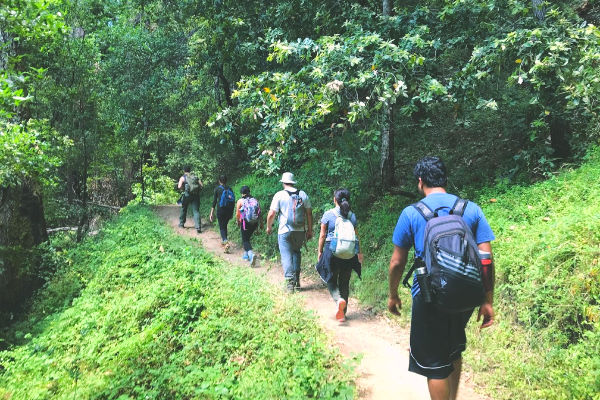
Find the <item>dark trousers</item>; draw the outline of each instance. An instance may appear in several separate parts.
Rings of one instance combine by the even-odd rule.
[[[193,214],[195,230],[199,230],[201,227],[201,221],[199,209],[199,197],[189,196],[184,195],[182,199],[181,209],[180,212],[179,225],[183,227],[185,223],[187,218],[188,208],[191,208]]]
[[[217,218],[219,225],[220,233],[222,241],[228,241],[228,225],[229,221],[232,217],[233,213],[232,210],[226,209],[217,209]]]
[[[246,229],[244,231],[244,225],[243,221],[240,230],[241,228],[241,235],[243,247],[244,251],[247,251],[252,250],[252,245],[251,247],[250,239],[255,230],[257,229],[258,225],[257,223],[252,224],[247,222],[245,224]]]
[[[330,266],[332,274],[331,278],[327,283],[328,289],[334,301],[337,302],[341,297],[348,303],[349,291],[349,285],[352,269],[350,262],[346,260],[339,259],[334,256],[331,257]]]

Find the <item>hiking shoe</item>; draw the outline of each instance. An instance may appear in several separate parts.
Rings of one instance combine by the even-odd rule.
[[[230,253],[230,250],[231,246],[229,242],[227,242],[223,245],[224,249],[225,254],[226,253]]]
[[[197,233],[200,234],[202,233],[202,230],[201,229],[197,229]]]
[[[286,293],[290,294],[295,292],[295,285],[294,281],[290,279],[286,281],[286,287],[285,289]]]
[[[345,313],[346,301],[342,298],[340,298],[337,303],[337,307],[338,309],[336,315],[336,319],[340,322],[344,322],[345,320]]]
[[[252,268],[256,267],[258,256],[255,254],[254,253],[250,259],[250,267]]]
[[[300,272],[296,273],[296,276],[294,284],[295,286],[295,290],[299,290],[301,289],[300,280]]]

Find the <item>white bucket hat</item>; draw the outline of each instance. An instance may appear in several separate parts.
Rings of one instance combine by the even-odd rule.
[[[286,172],[282,174],[282,177],[280,181],[281,183],[292,184],[292,185],[296,184],[293,173],[289,172]]]

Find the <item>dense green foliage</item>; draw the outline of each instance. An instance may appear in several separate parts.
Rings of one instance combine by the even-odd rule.
[[[568,398],[581,399],[597,399],[600,391],[600,268],[598,264],[600,252],[600,187],[597,180],[600,175],[600,152],[595,148],[581,168],[565,171],[543,183],[528,187],[512,187],[484,206],[484,210],[497,235],[494,247],[498,269],[498,286],[497,293],[500,324],[491,335],[480,335],[478,345],[487,355],[481,358],[471,357],[477,368],[494,371],[486,380],[505,389],[502,398],[510,399],[521,398],[552,399]],[[493,198],[493,191],[482,194],[482,200]]]
[[[27,321],[14,325],[12,350],[0,353],[0,396],[14,399],[131,398],[160,399],[177,398],[261,399],[350,398],[354,395],[346,368],[340,366],[338,356],[328,347],[326,337],[315,325],[315,321],[290,300],[277,295],[263,280],[243,269],[232,268],[204,252],[192,241],[181,241],[147,209],[130,207],[124,210],[116,221],[106,226],[98,238],[90,239],[62,255],[64,264],[40,294]]]
[[[316,217],[329,207],[333,188],[344,186],[351,190],[367,262],[362,281],[353,281],[353,293],[376,310],[384,308],[391,233],[401,208],[417,199],[410,171],[416,160],[429,153],[442,156],[452,171],[449,190],[481,201],[497,234],[499,324],[488,334],[470,334],[479,349],[468,360],[498,398],[594,398],[598,392],[598,325],[597,210],[597,151],[584,158],[600,137],[600,42],[598,1],[560,0],[535,9],[531,3],[511,0],[431,0],[419,2],[392,2],[393,11],[384,15],[380,0],[193,1],[139,0],[108,1],[90,0],[6,0],[0,6],[0,206],[5,205],[5,193],[42,192],[49,227],[75,228],[80,242],[112,208],[132,202],[171,203],[178,197],[172,188],[184,165],[190,165],[209,187],[220,173],[241,177],[235,183],[236,195],[242,184],[248,184],[266,209],[282,171],[291,169],[312,198]],[[159,321],[172,329],[145,337],[146,325],[132,322],[162,294],[185,300],[169,280],[162,289],[147,283],[154,291],[140,303],[127,304],[129,323],[108,308],[120,303],[107,301],[98,320],[117,325],[121,349],[104,349],[93,321],[78,312],[112,294],[103,284],[134,299],[132,278],[163,277],[158,261],[181,252],[149,253],[149,247],[122,237],[123,269],[97,282],[96,269],[110,269],[101,261],[87,265],[74,261],[108,243],[91,241],[66,256],[76,269],[64,266],[36,304],[48,306],[49,320],[35,305],[31,323],[21,326],[23,346],[15,349],[14,358],[33,351],[35,361],[47,356],[48,343],[59,338],[67,354],[53,365],[56,381],[48,385],[44,362],[31,367],[35,390],[75,397],[96,386],[105,396],[138,395],[128,391],[138,383],[151,392],[147,377],[161,376],[160,389],[187,390],[173,378],[181,366],[156,367],[156,362],[174,349],[178,361],[203,354],[181,345],[179,336],[196,332],[197,320],[181,321],[163,315],[151,318],[148,327]],[[48,279],[55,268],[55,244],[24,253],[16,272]],[[255,241],[268,258],[277,256],[273,237],[257,236]],[[67,325],[72,312],[75,329],[65,331],[84,342],[70,343],[56,328]],[[221,383],[230,395],[244,386],[226,374]],[[124,260],[150,261],[147,276]],[[105,383],[117,376],[124,390],[113,394]],[[316,385],[297,389],[315,396],[327,387]],[[584,161],[584,168],[553,177],[562,167],[576,168]],[[120,357],[134,349],[142,349],[138,359]],[[113,354],[97,361],[91,348]],[[210,204],[208,188],[202,201],[205,216]],[[182,263],[180,280],[193,268]],[[315,261],[312,253],[305,258],[306,270]],[[222,367],[205,360],[212,373]],[[0,253],[18,255],[18,247]],[[205,254],[193,256],[211,265]],[[16,199],[13,212],[22,210]],[[112,226],[106,236],[117,235]],[[231,316],[222,311],[223,323]]]
[[[25,2],[15,1],[6,1],[0,8],[0,164],[0,187],[20,184],[30,179],[42,179],[49,181],[51,168],[60,164],[63,160],[55,155],[70,144],[66,138],[62,138],[43,121],[31,117],[31,113],[27,106],[35,94],[34,85],[45,77],[45,71],[40,60],[49,50],[47,44],[64,33],[64,26],[60,14],[51,10],[52,1]]]
[[[466,353],[466,362],[477,383],[494,399],[595,399],[600,390],[599,364],[600,336],[600,273],[598,263],[600,240],[600,187],[597,183],[600,175],[600,151],[593,150],[581,168],[566,170],[547,181],[530,186],[514,186],[501,184],[493,188],[459,193],[477,201],[482,207],[497,237],[493,244],[497,268],[496,311],[497,325],[482,332],[472,320],[469,330],[469,349]],[[359,219],[359,234],[365,259],[362,281],[353,277],[351,291],[363,304],[378,310],[384,309],[388,293],[387,268],[392,251],[391,236],[401,210],[415,199],[393,196],[385,196],[367,203],[363,192],[352,198],[353,208]],[[314,165],[308,165],[297,173],[300,188],[307,190],[314,205],[316,222],[331,205],[332,190],[338,186],[331,182],[329,187],[319,183],[327,178],[313,175]],[[240,178],[233,186],[237,194],[241,185],[248,185],[266,210],[272,195],[281,187],[276,179],[266,180],[251,175]],[[256,234],[253,243],[262,253],[270,257],[276,256],[276,241],[263,234]],[[303,259],[303,270],[310,275],[316,262],[316,238],[309,243]],[[410,307],[410,291],[401,289],[401,298],[404,304],[403,322],[407,323]],[[232,222],[233,238],[240,240]],[[203,203],[208,208],[209,198],[204,198]],[[338,182],[342,187],[347,182]]]

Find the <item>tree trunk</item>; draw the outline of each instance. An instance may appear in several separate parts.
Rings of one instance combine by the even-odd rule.
[[[46,232],[46,224],[43,209],[43,205],[40,185],[35,182],[31,181],[21,186],[17,187],[0,188],[0,246],[11,246],[18,245],[25,248],[30,248],[42,243],[48,239]]]
[[[392,120],[393,116],[393,107],[390,103],[383,107],[383,116],[384,120],[382,132],[380,170],[380,179],[383,187],[389,187],[393,185],[394,181],[394,133]],[[393,0],[383,0],[383,16],[390,16],[393,8]]]
[[[391,16],[393,7],[393,0],[383,0],[383,15],[386,16]]]
[[[40,185],[31,181],[21,186],[0,188],[0,327],[9,322],[7,316],[18,308],[42,283],[37,270],[39,260],[33,260],[30,250],[43,242],[48,240]]]
[[[392,127],[393,109],[391,105],[386,105],[384,108],[384,126],[382,132],[380,171],[381,185],[388,188],[394,184],[394,132]]]

